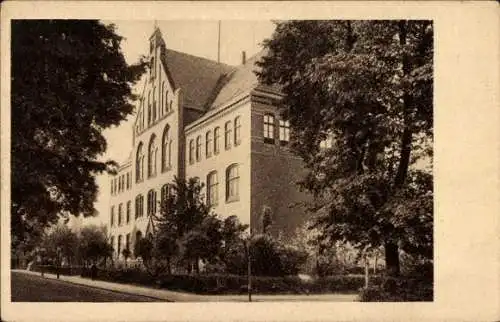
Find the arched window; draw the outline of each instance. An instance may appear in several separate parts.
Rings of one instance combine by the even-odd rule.
[[[201,148],[202,144],[201,141],[201,137],[199,134],[196,139],[196,160],[198,163],[201,159]]]
[[[211,171],[207,176],[207,205],[212,206],[217,205],[218,203],[218,179],[217,172],[215,171]]]
[[[157,150],[158,150],[156,146],[156,136],[153,134],[151,137],[148,149],[148,177],[152,177],[156,176],[157,162]]]
[[[229,166],[226,170],[226,201],[230,201],[239,200],[239,171],[238,164],[234,164]]]
[[[126,205],[126,223],[128,224],[130,222],[131,208],[131,201],[128,201]]]
[[[148,191],[147,198],[147,215],[150,216],[155,214],[156,212],[156,191],[152,189]]]
[[[171,145],[170,132],[169,134],[170,128],[168,124],[165,127],[163,134],[162,141],[162,157],[161,162],[162,172],[166,171],[170,168],[171,164]]]
[[[229,121],[225,123],[225,149],[227,150],[231,148],[231,142],[232,126],[230,121]]]
[[[206,158],[207,158],[211,157],[212,153],[212,143],[213,145],[212,138],[212,133],[211,131],[207,131],[206,134]]]
[[[216,127],[214,131],[214,154],[218,154],[220,150],[220,128],[218,127]]]
[[[122,224],[122,203],[120,203],[118,207],[118,226],[121,226]]]
[[[264,114],[264,142],[269,143],[274,143],[274,126],[275,128],[274,121],[274,115],[270,114],[266,114],[265,116]]]
[[[192,140],[190,140],[189,145],[189,163],[192,164],[194,163],[194,141]]]
[[[234,145],[236,146],[240,144],[241,142],[241,117],[239,116],[234,119]]]
[[[143,205],[143,199],[144,199],[142,195],[138,195],[135,199],[135,218],[142,217],[143,215],[144,206]]]

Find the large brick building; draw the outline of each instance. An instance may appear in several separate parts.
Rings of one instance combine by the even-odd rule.
[[[253,233],[262,231],[263,216],[270,216],[272,223],[270,232],[290,234],[304,219],[304,209],[293,205],[308,198],[295,186],[303,171],[301,160],[289,151],[289,124],[281,120],[276,106],[281,97],[278,89],[259,84],[254,72],[260,53],[235,67],[168,49],[158,28],[150,38],[150,67],[137,108],[133,131],[133,140],[129,159],[120,166],[118,174],[111,178],[111,197],[109,230],[116,257],[121,255],[121,251],[128,246],[131,251],[137,238],[153,232],[150,214],[159,211],[159,202],[176,176],[183,178],[198,177],[205,185],[206,201],[212,205],[215,212],[222,216],[237,215],[241,222],[249,224]]]

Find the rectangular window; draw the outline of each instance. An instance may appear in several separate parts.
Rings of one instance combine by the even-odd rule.
[[[212,156],[212,143],[213,145],[212,139],[212,135],[211,131],[207,131],[209,132],[206,132],[206,158],[208,158]]]
[[[283,145],[289,142],[290,138],[290,128],[289,121],[279,120],[279,138],[282,145]]]
[[[113,184],[113,180],[111,180],[110,183],[111,194],[113,195],[114,193]]]
[[[274,116],[270,114],[266,114],[265,116],[264,114],[264,142],[269,143],[274,143]]]
[[[218,127],[216,127],[214,131],[214,154],[218,154],[220,150],[220,128]]]
[[[231,135],[232,133],[231,122],[229,121],[225,123],[225,149],[227,150],[231,148]]]
[[[239,165],[235,164],[227,168],[226,173],[226,201],[234,201],[239,199],[239,171],[238,166]]]
[[[111,208],[111,213],[110,224],[112,228],[114,225],[115,213],[115,209],[113,205]]]
[[[130,176],[128,172],[127,171],[126,178],[126,185],[127,191],[130,187]]]
[[[194,141],[192,140],[190,140],[189,145],[189,163],[192,164],[194,163]]]
[[[129,201],[127,202],[126,217],[126,223],[128,224],[130,221],[131,205],[131,201]]]
[[[118,226],[121,226],[122,224],[122,203],[120,203],[118,207]]]
[[[130,233],[126,234],[125,245],[125,249],[130,250],[130,234],[128,234]]]
[[[218,172],[214,171],[207,176],[207,205],[212,206],[217,205],[218,203],[218,180],[217,173]]]
[[[143,197],[142,195],[138,195],[135,200],[135,218],[142,217],[143,215],[143,208],[144,210],[143,201]]]
[[[156,212],[156,193],[154,190],[150,190],[148,193],[147,200],[147,214],[150,215],[154,215]]]
[[[239,116],[235,118],[234,123],[234,145],[236,146],[240,144],[241,142],[241,123],[240,119],[241,119]]]

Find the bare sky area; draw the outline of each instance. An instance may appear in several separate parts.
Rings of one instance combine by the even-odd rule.
[[[217,60],[218,36],[218,20],[176,20],[162,21],[144,20],[130,21],[118,20],[116,21],[102,21],[107,24],[113,23],[116,27],[116,33],[125,38],[122,44],[122,50],[128,63],[131,64],[138,61],[139,57],[148,54],[149,47],[148,40],[154,29],[155,24],[159,27],[163,35],[167,48],[205,58]],[[272,35],[275,25],[271,21],[223,20],[221,24],[220,39],[220,62],[232,65],[237,65],[241,63],[242,51],[245,51],[247,59],[260,51],[262,41]],[[118,127],[108,129],[104,133],[108,143],[108,149],[102,160],[110,159],[121,162],[127,158],[131,150],[132,142],[132,124],[135,116],[132,115]],[[98,197],[95,206],[100,215],[94,218],[88,218],[84,220],[84,224],[103,224],[108,222],[109,216],[109,181],[107,175],[99,175],[96,180],[99,187]],[[143,85],[143,79],[135,85],[134,91],[138,94]]]

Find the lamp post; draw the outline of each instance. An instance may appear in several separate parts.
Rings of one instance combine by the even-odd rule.
[[[62,251],[60,246],[57,247],[56,260],[56,271],[57,279],[59,279],[60,275],[60,271],[61,251]]]

